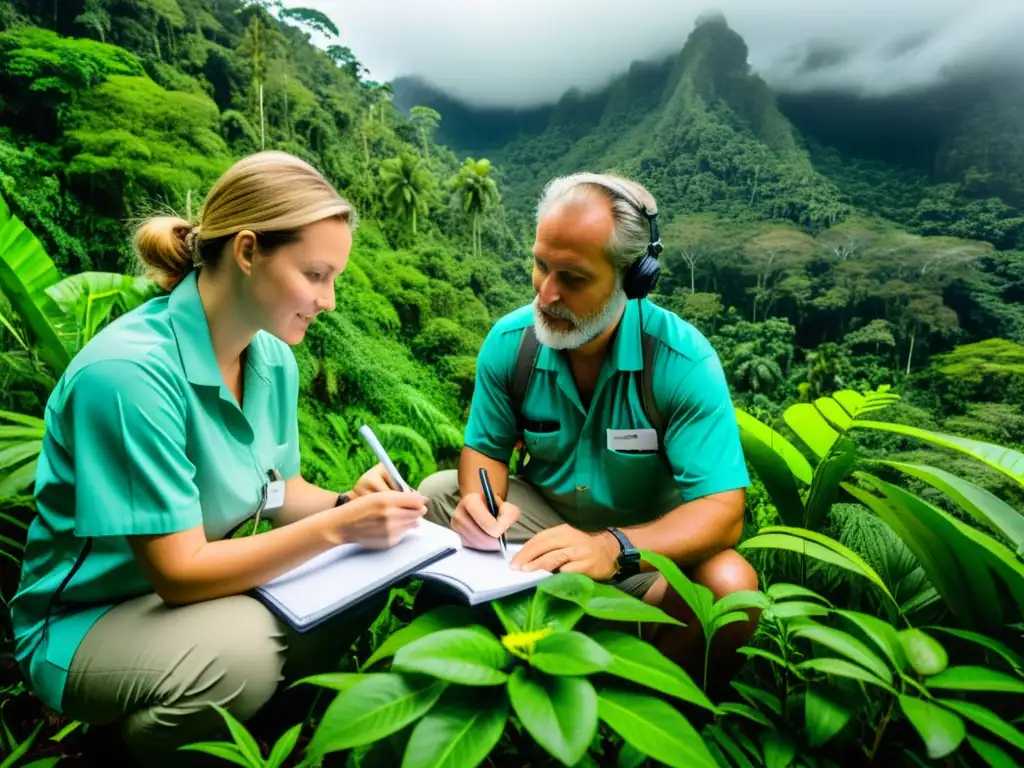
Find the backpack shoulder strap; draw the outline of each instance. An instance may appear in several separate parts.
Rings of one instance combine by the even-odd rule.
[[[642,336],[643,370],[642,385],[642,402],[648,419],[658,434],[660,447],[662,440],[664,426],[662,415],[657,405],[653,391],[654,367],[654,360],[657,343],[657,339],[651,334],[644,332]]]
[[[510,395],[513,409],[518,424],[521,424],[522,405],[533,373],[539,348],[539,341],[536,336],[533,325],[529,324],[524,330],[519,345],[512,375]]]

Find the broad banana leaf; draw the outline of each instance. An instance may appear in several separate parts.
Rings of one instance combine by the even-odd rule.
[[[881,460],[876,463],[894,468],[927,483],[942,492],[970,514],[978,522],[1012,542],[1018,555],[1024,555],[1024,515],[990,492],[969,481],[941,469],[927,465],[913,464],[885,460]]]
[[[892,423],[855,420],[852,425],[852,429],[870,429],[891,432],[965,454],[1012,478],[1017,484],[1024,488],[1024,455],[1015,450],[977,440]]]
[[[31,416],[7,411],[0,411],[0,498],[8,498],[29,491],[35,480],[37,462],[45,431],[45,422],[41,419]]]
[[[784,412],[783,417],[787,424],[806,446],[820,459],[826,456],[834,443],[839,437],[839,433],[830,425],[815,406],[809,403],[800,403],[790,407]]]
[[[86,272],[70,276],[49,287],[47,291],[60,313],[50,319],[65,346],[76,354],[106,323],[115,309],[121,312],[130,311],[151,297],[158,289],[154,283],[144,278],[116,273],[100,272]]]
[[[60,316],[61,312],[45,290],[60,281],[60,274],[40,243],[11,211],[4,200],[0,197],[0,288],[23,321],[42,360],[59,375],[66,369],[71,356],[52,324],[51,318]]]
[[[811,483],[812,473],[810,465],[800,452],[780,435],[769,427],[741,410],[735,409],[740,429],[741,444],[746,458],[753,467],[765,487],[783,522],[789,525],[800,526],[803,522],[803,503],[797,481],[807,484]]]
[[[847,485],[847,490],[876,513],[896,531],[917,557],[932,583],[957,617],[964,621],[997,632],[1003,629],[1007,621],[1001,609],[999,586],[994,577],[998,576],[1005,584],[1017,605],[1017,616],[1024,612],[1024,565],[1015,558],[1013,552],[993,537],[970,526],[905,490],[866,473],[856,473],[854,477],[862,487]]]

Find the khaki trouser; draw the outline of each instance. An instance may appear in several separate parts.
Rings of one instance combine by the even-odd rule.
[[[515,476],[510,476],[506,501],[518,507],[520,514],[518,521],[510,527],[505,538],[511,543],[523,543],[540,531],[567,523],[558,512],[532,485]],[[447,526],[461,498],[457,470],[442,470],[424,479],[418,488],[419,492],[428,497],[426,520]],[[622,580],[614,585],[635,597],[642,599],[661,574],[656,571],[641,573]]]
[[[103,615],[89,631],[73,658],[62,703],[66,716],[96,725],[119,723],[127,748],[145,765],[197,765],[204,761],[200,752],[176,751],[180,746],[200,741],[229,739],[221,716],[208,705],[216,702],[241,721],[249,719],[268,703],[282,682],[336,669],[342,656],[383,607],[386,596],[370,601],[359,612],[346,612],[309,633],[296,634],[253,597],[238,595],[182,606],[167,606],[155,593],[126,601]],[[302,720],[305,711],[295,711],[281,726],[281,732]]]

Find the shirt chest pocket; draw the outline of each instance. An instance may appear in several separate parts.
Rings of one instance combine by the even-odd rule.
[[[606,448],[602,453],[603,476],[612,507],[621,510],[633,510],[646,512],[660,497],[662,489],[672,480],[671,472],[661,452],[627,453]],[[651,510],[652,517],[666,510]]]
[[[524,429],[524,442],[531,461],[556,462],[558,457],[559,432],[536,432]]]

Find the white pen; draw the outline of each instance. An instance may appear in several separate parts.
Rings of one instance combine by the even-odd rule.
[[[412,491],[412,489],[403,479],[370,427],[364,424],[358,431],[368,443],[371,449],[385,468],[389,475],[395,488],[402,491]]]

